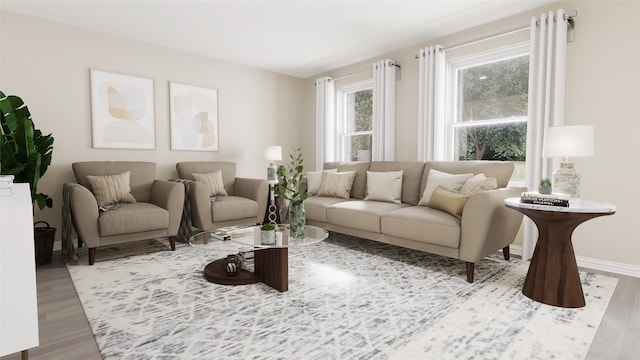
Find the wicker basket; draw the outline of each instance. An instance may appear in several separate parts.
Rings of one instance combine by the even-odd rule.
[[[53,246],[54,244],[56,228],[50,227],[46,221],[39,221],[34,224],[35,257],[36,265],[45,265],[51,263],[52,259]],[[41,224],[46,226],[37,226]]]

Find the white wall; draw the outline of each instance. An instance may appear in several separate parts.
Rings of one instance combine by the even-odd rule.
[[[315,76],[339,77],[359,71],[370,69],[374,60],[385,58],[396,60],[401,66],[401,78],[396,87],[396,160],[417,160],[418,61],[415,57],[421,47],[438,43],[445,47],[530,23],[531,16],[561,8],[568,12],[577,11],[575,41],[568,44],[565,124],[593,124],[596,132],[596,157],[574,159],[578,170],[582,175],[581,198],[616,204],[619,209],[615,215],[590,220],[576,229],[573,238],[573,243],[578,256],[636,266],[640,266],[640,174],[640,108],[640,69],[640,2],[608,1],[574,1],[562,2],[442,38],[431,40],[404,49]],[[528,39],[528,31],[448,52],[446,56],[453,57],[492,46],[499,46]],[[314,99],[313,79],[306,79],[307,102],[305,119],[309,119],[308,128],[313,125]],[[307,148],[307,156],[312,159],[314,148]],[[307,139],[315,138],[308,134]]]
[[[35,219],[47,221],[59,230],[63,182],[75,181],[70,165],[77,161],[106,160],[128,160],[151,161],[158,163],[158,177],[164,179],[176,178],[175,163],[182,161],[226,160],[236,162],[238,176],[265,178],[267,162],[262,159],[263,146],[268,145],[282,145],[285,157],[294,146],[300,146],[298,134],[302,131],[303,81],[296,78],[129,40],[118,37],[50,22],[2,10],[1,21],[0,89],[7,94],[20,96],[30,108],[36,126],[46,134],[52,132],[55,139],[52,165],[40,182],[39,191],[53,196],[54,209],[36,210]],[[111,71],[155,79],[156,150],[121,150],[92,148],[89,68]],[[169,81],[218,89],[220,152],[170,151],[169,107],[168,98]]]

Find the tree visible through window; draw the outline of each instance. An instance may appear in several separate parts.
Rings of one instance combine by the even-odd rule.
[[[371,160],[373,125],[372,120],[373,106],[372,102],[373,94],[370,81],[342,90],[341,92],[343,97],[342,101],[341,118],[341,150],[340,152],[342,161],[367,160]]]
[[[456,76],[456,116],[453,125],[454,147],[454,157],[459,160],[499,160],[524,161],[526,154],[526,127],[528,103],[528,77],[529,67],[528,54],[514,57],[504,58],[487,62],[455,68]]]

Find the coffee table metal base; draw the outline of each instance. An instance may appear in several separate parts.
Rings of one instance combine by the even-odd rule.
[[[258,250],[254,251],[255,261],[255,274],[241,269],[235,276],[226,276],[225,259],[223,258],[214,261],[205,266],[204,273],[205,278],[210,282],[225,285],[243,285],[261,282],[279,291],[283,292],[288,291],[288,248],[272,248],[268,249]]]

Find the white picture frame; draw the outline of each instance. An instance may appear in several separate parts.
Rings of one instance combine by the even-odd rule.
[[[206,151],[219,151],[219,140],[218,103],[217,90],[199,86],[190,85],[174,82],[169,82],[171,141],[171,150]]]
[[[156,149],[155,130],[154,80],[153,79],[94,69],[90,69],[91,97],[92,129],[93,148],[134,149]]]

